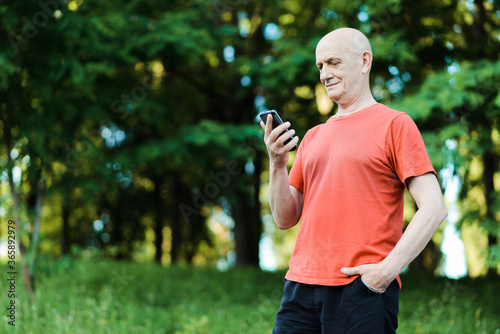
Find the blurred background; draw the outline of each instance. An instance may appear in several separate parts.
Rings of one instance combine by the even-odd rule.
[[[497,292],[500,266],[500,93],[500,2],[495,0],[262,1],[256,0],[140,0],[39,0],[1,0],[0,13],[0,261],[8,263],[8,220],[16,221],[17,266],[22,275],[16,284],[31,301],[24,312],[31,313],[32,327],[25,327],[25,333],[32,332],[49,317],[35,310],[42,285],[74,269],[80,274],[67,278],[72,284],[86,272],[95,271],[95,281],[110,268],[121,274],[118,262],[130,266],[115,283],[148,268],[185,271],[189,277],[229,273],[275,280],[287,266],[299,228],[277,231],[268,206],[268,158],[256,116],[261,110],[276,109],[302,137],[308,129],[327,120],[337,110],[319,81],[314,52],[319,38],[337,27],[354,27],[364,32],[372,43],[374,58],[370,84],[376,100],[410,115],[418,125],[439,178],[450,214],[422,254],[406,269],[407,274],[432,280],[436,276],[465,280],[487,276]],[[161,333],[216,333],[212,316],[196,315],[173,323]],[[500,333],[499,309],[473,306],[474,332]],[[261,303],[270,310],[257,314],[268,322],[259,333],[268,332],[279,304],[280,290],[271,300],[268,293]],[[416,210],[411,196],[406,196],[405,225]],[[103,292],[99,284],[91,301],[108,292],[112,306],[117,287]],[[487,310],[497,312],[488,324],[477,324]],[[69,305],[63,318],[66,324],[78,316]],[[425,321],[407,330],[412,333],[424,333]],[[248,266],[278,273],[269,277],[258,269],[243,275]],[[105,263],[101,271],[80,263]],[[139,332],[143,331],[117,328],[110,332]],[[95,323],[113,329],[110,320]],[[177,319],[188,312],[178,310]],[[290,153],[290,168],[295,155]]]

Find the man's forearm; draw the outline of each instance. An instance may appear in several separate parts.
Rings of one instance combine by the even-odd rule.
[[[386,267],[390,272],[390,276],[396,276],[416,258],[421,253],[443,221],[446,217],[447,213],[446,208],[442,205],[437,205],[432,207],[419,209],[415,214],[400,240],[392,251],[383,262]]]
[[[301,209],[299,204],[292,194],[289,185],[287,167],[276,168],[271,165],[270,168],[269,193],[269,202],[272,213],[277,226],[281,229],[287,229],[296,225],[300,218],[301,213]]]

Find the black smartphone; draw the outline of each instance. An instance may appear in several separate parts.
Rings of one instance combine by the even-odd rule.
[[[270,110],[260,113],[259,115],[262,121],[266,124],[268,115],[271,114],[273,118],[272,123],[272,128],[274,129],[278,126],[283,123],[283,122],[278,114],[275,110]],[[290,138],[284,142],[284,145],[288,144],[292,139],[294,137]],[[290,150],[291,151],[293,151],[297,149],[297,145]],[[289,130],[287,129],[278,136],[280,136]]]

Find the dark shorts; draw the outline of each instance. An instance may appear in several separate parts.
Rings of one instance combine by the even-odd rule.
[[[379,294],[370,290],[362,281],[359,276],[355,281],[347,285],[341,286],[329,286],[311,285],[285,280],[284,293],[273,330],[273,334],[311,334],[315,333],[332,334],[378,334],[395,333],[398,326],[399,296],[399,286],[396,280],[388,287],[385,293]]]

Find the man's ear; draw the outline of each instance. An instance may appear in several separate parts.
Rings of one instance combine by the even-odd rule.
[[[362,73],[364,74],[369,73],[372,63],[372,56],[370,52],[366,51],[364,51],[361,58],[362,60]]]

